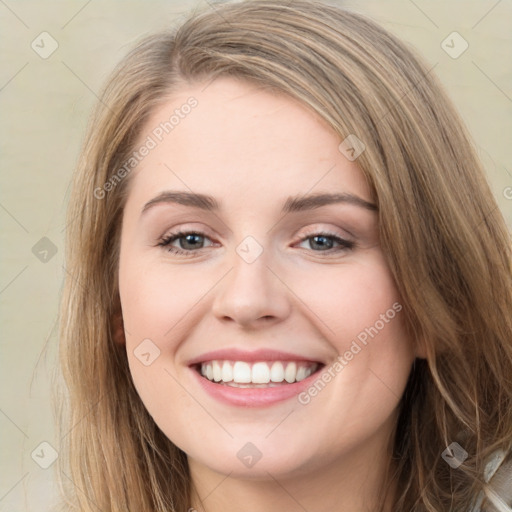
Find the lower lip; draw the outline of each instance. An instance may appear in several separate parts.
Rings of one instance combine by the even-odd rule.
[[[316,380],[322,368],[301,381],[290,384],[285,384],[273,387],[263,388],[239,388],[220,384],[213,382],[202,376],[195,369],[191,368],[201,387],[212,397],[226,404],[243,407],[260,407],[269,406],[279,402],[284,401],[297,396],[315,380]]]

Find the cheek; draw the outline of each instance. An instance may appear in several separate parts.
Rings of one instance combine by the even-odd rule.
[[[176,355],[180,345],[191,333],[197,322],[195,316],[201,308],[202,299],[218,279],[204,272],[199,272],[190,266],[173,266],[146,258],[134,252],[120,261],[119,278],[119,286],[125,333],[127,355],[131,373],[135,387],[150,413],[165,417],[157,422],[165,424],[169,400],[180,405],[180,410],[186,410],[190,405],[188,395],[176,381],[183,378],[182,369],[176,362]]]
[[[413,344],[406,334],[401,301],[392,276],[381,254],[354,265],[340,265],[334,272],[332,268],[321,268],[314,281],[303,273],[294,289],[314,314],[309,313],[309,318],[317,318],[315,324],[323,336],[338,354],[338,367],[331,369],[331,377],[335,388],[350,404],[349,410],[357,410],[366,406],[382,408],[383,413],[395,406],[404,389],[414,357]]]
[[[164,264],[157,265],[144,262],[142,257],[138,258],[127,258],[120,263],[119,283],[122,309],[125,328],[126,347],[129,366],[134,385],[148,412],[169,437],[180,439],[185,436],[186,431],[176,420],[176,411],[180,411],[180,417],[197,415],[198,411],[190,411],[192,406],[190,396],[178,382],[183,378],[173,362],[176,351],[184,334],[183,329],[187,323],[187,315],[199,296],[196,287],[181,269],[172,269]]]
[[[379,331],[393,332],[397,335],[402,332],[403,326],[396,309],[401,309],[400,298],[391,275],[380,254],[358,263],[345,265],[320,267],[313,273],[304,272],[296,276],[294,290],[310,310],[317,318],[315,324],[320,327],[325,337],[340,351],[344,350],[351,341],[361,334],[360,338],[364,338],[364,333],[376,325]],[[387,320],[394,320],[383,323],[381,315]]]
[[[178,268],[172,269],[164,264],[144,266],[140,263],[131,265],[128,260],[125,266],[120,266],[120,292],[123,317],[127,331],[127,343],[134,344],[145,338],[150,338],[162,348],[166,347],[172,339],[176,338],[175,333],[179,331],[181,319],[185,318],[193,306],[205,292],[205,282],[200,280],[197,273],[186,272]]]

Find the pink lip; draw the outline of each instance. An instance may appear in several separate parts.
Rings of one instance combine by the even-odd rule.
[[[193,368],[190,368],[204,391],[217,400],[228,405],[243,407],[260,407],[269,406],[296,396],[309,386],[318,378],[318,371],[314,373],[305,379],[291,384],[285,384],[274,387],[264,388],[237,388],[224,385],[210,381]]]
[[[238,349],[219,349],[219,350],[208,352],[192,359],[187,364],[189,366],[214,360],[245,361],[247,362],[270,361],[295,361],[316,362],[320,362],[320,361],[302,356],[296,354],[268,349],[261,349],[249,352]]]
[[[283,384],[278,386],[266,388],[237,388],[210,381],[199,373],[197,366],[201,363],[216,360],[255,362],[264,361],[300,361],[324,364],[320,361],[292,353],[267,349],[260,349],[251,352],[233,348],[234,349],[221,349],[205,353],[192,359],[187,363],[201,387],[212,397],[226,404],[244,407],[257,407],[268,406],[295,397],[318,377],[318,371],[301,381],[290,384]]]

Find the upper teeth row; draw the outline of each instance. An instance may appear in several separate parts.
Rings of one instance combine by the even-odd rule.
[[[201,365],[201,375],[212,381],[219,382],[251,383],[258,384],[265,384],[271,382],[277,383],[285,381],[291,383],[302,380],[311,375],[317,369],[317,364],[304,362],[262,362],[250,363],[242,361],[218,361],[214,360]]]

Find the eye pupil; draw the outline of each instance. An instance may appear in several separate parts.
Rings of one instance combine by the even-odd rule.
[[[196,234],[188,234],[186,235],[180,239],[180,245],[183,249],[192,248],[197,248],[197,244],[194,244],[194,239],[198,239],[197,238],[201,239],[204,238],[200,235]],[[193,243],[191,247],[186,247],[183,245],[191,244],[189,243]]]
[[[312,246],[317,245],[321,248],[326,248],[326,245],[328,249],[332,248],[333,244],[333,242],[331,238],[323,235],[318,235],[313,237],[312,238],[312,242],[313,240]],[[319,245],[317,241],[317,240],[322,240],[322,243],[321,241]],[[325,243],[326,239],[329,242]]]

